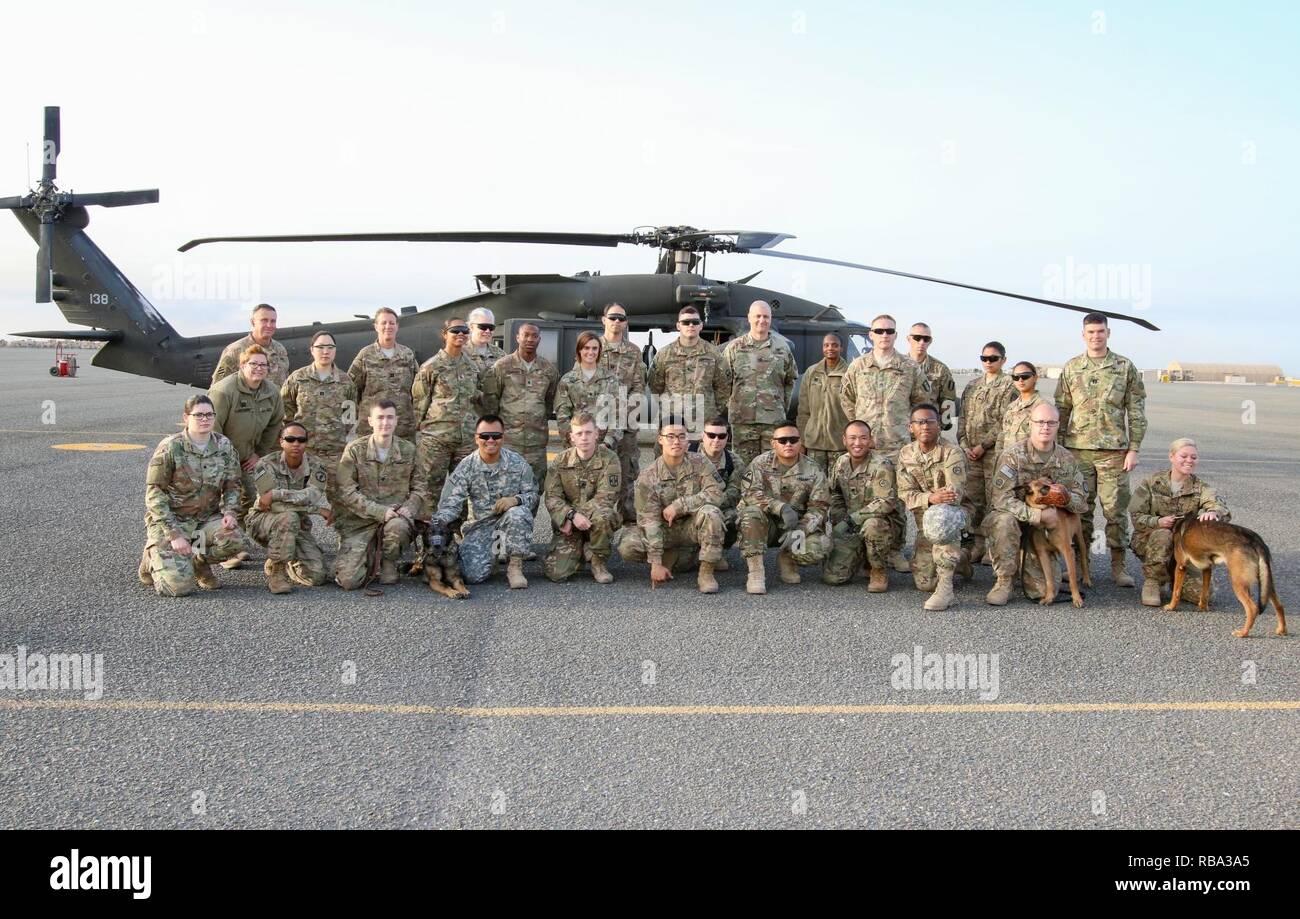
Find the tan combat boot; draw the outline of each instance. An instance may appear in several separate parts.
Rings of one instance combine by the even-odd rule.
[[[1161,587],[1159,582],[1156,578],[1150,577],[1146,577],[1142,586],[1141,601],[1143,605],[1153,607],[1158,607],[1162,605],[1161,596]]]
[[[203,590],[217,590],[220,586],[216,577],[207,561],[196,558],[193,561],[193,567],[196,583]]]
[[[937,611],[946,610],[954,600],[953,585],[953,572],[949,570],[939,571],[936,589],[924,604],[924,610]]]
[[[1121,548],[1111,550],[1111,562],[1112,578],[1117,587],[1135,587],[1135,580],[1125,571],[1125,550]]]
[[[147,586],[153,586],[148,547],[141,551],[142,553],[138,571],[138,578],[141,584]]]
[[[229,559],[220,563],[221,567],[227,570],[236,570],[240,568],[243,562],[248,560],[250,556],[247,551],[241,551]]]
[[[869,580],[867,588],[868,592],[873,593],[880,593],[887,592],[888,588],[888,580],[886,568],[872,568],[869,571]]]
[[[713,594],[719,592],[719,586],[714,576],[714,571],[717,564],[700,560],[697,578],[697,584],[699,592],[707,594]]]
[[[1005,606],[1009,601],[1013,587],[1013,577],[998,575],[995,584],[986,597],[986,602],[991,605],[998,606]]]
[[[911,573],[911,568],[909,562],[904,556],[901,550],[893,550],[888,557],[888,563],[896,572],[903,573]]]
[[[589,561],[591,572],[594,580],[600,584],[608,584],[614,582],[614,577],[608,570],[605,564],[605,560],[593,555]]]
[[[782,582],[788,584],[800,584],[801,580],[798,564],[786,550],[782,549],[778,553],[778,563],[779,575]]]
[[[384,558],[381,563],[380,574],[379,580],[381,584],[388,585],[396,585],[399,581],[399,575],[397,562]]]
[[[746,592],[750,594],[766,594],[764,561],[763,556],[759,554],[747,558],[748,574],[746,585]]]
[[[510,589],[526,589],[528,586],[528,582],[523,573],[523,558],[520,556],[511,556],[509,560],[506,574]]]
[[[293,588],[286,569],[286,564],[282,562],[274,562],[268,559],[264,564],[264,572],[266,576],[269,591],[274,594],[284,594],[291,593]]]
[[[288,574],[291,580],[303,586],[309,587],[315,586],[311,579],[304,574],[301,563],[295,561],[286,564]]]

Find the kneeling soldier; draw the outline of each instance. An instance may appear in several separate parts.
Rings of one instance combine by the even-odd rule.
[[[431,522],[448,526],[463,513],[467,514],[459,550],[461,569],[467,583],[482,583],[492,574],[502,547],[508,557],[507,578],[511,589],[528,588],[523,571],[523,560],[531,551],[534,516],[538,501],[537,485],[530,465],[522,455],[501,445],[506,432],[502,419],[493,413],[479,417],[475,430],[477,449],[459,463],[449,477]]]
[[[727,417],[717,416],[705,422],[701,440],[691,443],[690,451],[699,453],[711,462],[717,470],[723,482],[723,499],[719,506],[722,513],[725,527],[724,549],[733,546],[738,538],[738,506],[743,488],[744,477],[747,467],[742,458],[728,447],[730,432]],[[729,566],[724,555],[714,566],[714,571],[728,571]]]
[[[725,529],[719,505],[723,498],[722,481],[713,464],[699,454],[687,452],[687,430],[680,420],[664,415],[660,423],[659,442],[662,453],[651,465],[640,472],[635,485],[636,526],[623,529],[618,548],[621,557],[628,562],[650,561],[652,585],[671,579],[679,547],[699,546],[698,590],[703,593],[716,593],[719,589],[714,574],[715,565],[721,558]]]
[[[415,519],[420,515],[424,502],[426,477],[416,462],[416,446],[409,441],[393,435],[398,422],[397,402],[383,398],[371,406],[368,421],[372,434],[353,440],[344,451],[338,469],[339,514],[335,526],[341,540],[335,564],[335,581],[346,590],[356,589],[367,583],[374,560],[370,553],[370,544],[382,527],[379,546],[380,580],[384,585],[398,582],[398,563],[415,530]]]
[[[621,491],[621,469],[618,454],[598,443],[601,434],[590,412],[579,412],[569,423],[569,436],[572,447],[559,455],[549,468],[545,488],[545,507],[551,518],[554,535],[551,548],[544,561],[546,576],[553,581],[564,581],[577,572],[584,557],[589,561],[593,577],[597,583],[608,584],[614,579],[605,565],[612,550],[612,537],[620,522],[618,507]]]
[[[776,427],[771,440],[771,449],[755,458],[746,473],[745,486],[739,508],[740,549],[748,565],[747,593],[766,594],[763,556],[767,547],[781,545],[778,561],[781,580],[788,584],[800,584],[799,566],[816,564],[824,560],[828,547],[826,528],[830,499],[826,477],[813,461],[801,455],[799,427],[787,422]]]
[[[892,537],[890,518],[896,504],[897,494],[894,466],[887,453],[872,453],[874,444],[869,424],[859,419],[848,423],[841,436],[846,452],[833,463],[829,480],[832,547],[824,565],[822,581],[835,586],[846,583],[862,568],[865,559],[869,567],[868,592],[884,592],[888,589],[887,566]]]
[[[268,549],[264,568],[270,593],[280,594],[292,592],[291,579],[305,586],[319,586],[326,580],[326,571],[322,549],[312,536],[310,516],[316,514],[332,525],[333,515],[328,502],[328,473],[325,464],[305,451],[309,433],[303,424],[292,420],[283,428],[280,438],[281,451],[262,457],[253,471],[252,479],[259,496],[248,514],[247,525],[249,536]]]

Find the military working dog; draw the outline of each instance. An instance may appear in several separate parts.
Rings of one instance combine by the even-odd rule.
[[[1053,551],[1060,555],[1066,567],[1073,606],[1081,609],[1084,604],[1079,587],[1080,579],[1086,587],[1092,588],[1089,566],[1088,547],[1082,538],[1082,526],[1079,516],[1066,509],[1070,496],[1063,487],[1044,476],[1030,481],[1026,487],[1025,501],[1029,506],[1041,509],[1054,508],[1058,523],[1050,528],[1032,527],[1029,539],[1044,574],[1045,593],[1039,604],[1048,606],[1054,602],[1059,586],[1052,572],[1050,555]],[[1076,567],[1075,543],[1079,546],[1078,562]]]
[[[1287,635],[1284,609],[1276,593],[1269,549],[1260,536],[1252,530],[1234,524],[1199,520],[1195,514],[1185,514],[1173,526],[1173,560],[1175,567],[1171,601],[1163,608],[1170,613],[1177,609],[1188,565],[1199,569],[1202,579],[1202,589],[1197,609],[1207,610],[1213,567],[1220,561],[1227,566],[1233,590],[1246,614],[1245,625],[1232,633],[1236,638],[1246,637],[1259,614],[1271,600],[1276,611],[1278,620],[1276,635]]]

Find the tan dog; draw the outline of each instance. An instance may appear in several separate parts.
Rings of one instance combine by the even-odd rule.
[[[470,593],[464,582],[459,565],[457,545],[447,532],[446,527],[431,521],[425,528],[424,543],[426,547],[422,568],[430,589],[446,597],[457,599],[470,598]]]
[[[1202,585],[1198,609],[1207,610],[1214,564],[1221,562],[1227,566],[1233,590],[1247,615],[1244,627],[1233,632],[1234,637],[1246,637],[1258,616],[1271,600],[1278,617],[1276,632],[1279,636],[1287,634],[1284,609],[1276,593],[1271,567],[1271,553],[1261,537],[1253,531],[1237,525],[1216,521],[1200,521],[1195,514],[1186,514],[1175,523],[1173,533],[1173,547],[1175,568],[1171,600],[1163,609],[1171,612],[1177,610],[1188,564],[1201,571]]]
[[[1076,568],[1076,558],[1073,546],[1076,542],[1079,547],[1079,565],[1082,570],[1082,583],[1091,589],[1088,548],[1083,539],[1079,516],[1066,509],[1070,497],[1063,486],[1055,484],[1049,478],[1039,477],[1028,483],[1025,498],[1027,505],[1041,509],[1054,508],[1059,522],[1055,528],[1031,527],[1031,543],[1043,572],[1047,590],[1039,605],[1049,605],[1054,602],[1058,589],[1057,580],[1051,576],[1050,557],[1052,552],[1059,554],[1065,562],[1073,605],[1079,609],[1084,605],[1079,586],[1079,572]]]

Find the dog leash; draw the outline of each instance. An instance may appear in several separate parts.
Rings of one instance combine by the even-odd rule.
[[[382,587],[371,587],[372,582],[378,577],[382,567],[383,557],[383,535],[389,520],[380,523],[367,546],[367,558],[370,559],[367,576],[362,585],[364,595],[370,597],[377,597],[385,595]],[[395,506],[391,509],[396,511],[399,507]]]

